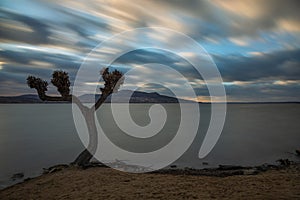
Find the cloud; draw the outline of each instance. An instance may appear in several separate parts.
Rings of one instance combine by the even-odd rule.
[[[24,82],[27,75],[32,74],[47,79],[51,76],[51,72],[56,69],[62,69],[70,72],[71,79],[74,80],[76,72],[85,56],[101,42],[117,33],[134,28],[149,26],[163,27],[173,29],[186,34],[205,46],[209,52],[214,52],[214,58],[225,81],[224,85],[228,90],[229,97],[233,100],[242,99],[269,98],[296,99],[295,91],[299,90],[300,64],[300,22],[299,3],[295,0],[282,1],[278,0],[247,0],[243,1],[235,0],[224,1],[220,0],[205,1],[191,0],[184,1],[176,0],[159,1],[155,0],[127,1],[128,0],[110,1],[93,0],[89,1],[38,1],[34,0],[22,1],[18,3],[2,0],[1,4],[0,41],[1,61],[0,70],[1,94],[12,93],[25,93],[29,91]],[[145,40],[167,41],[171,46],[178,49],[178,55],[165,51],[150,49],[131,52],[117,59],[111,66],[125,71],[132,67],[148,63],[158,63],[170,66],[186,77],[194,87],[200,99],[208,99],[208,93],[206,87],[197,71],[185,60],[179,56],[194,56],[174,35],[150,34],[141,37]],[[134,37],[125,39],[116,45],[98,52],[97,56],[93,59],[99,60],[99,65],[108,63],[100,63],[102,58],[107,55],[116,54],[121,50],[118,45],[124,43],[134,46],[138,46]],[[146,90],[169,92],[161,86],[140,83],[138,84]],[[172,77],[161,77],[166,79]]]
[[[3,40],[4,39],[14,41],[25,42],[31,44],[44,44],[49,42],[49,37],[51,33],[50,34],[49,28],[46,24],[39,20],[9,10],[1,9],[1,26],[5,27],[6,28],[1,28],[0,33],[0,34]]]
[[[263,1],[257,0],[247,0],[243,1],[233,0],[226,1],[218,0],[214,0],[213,2],[227,12],[228,16],[227,20],[231,22],[228,23],[232,29],[231,33],[239,35],[258,35],[260,31],[268,30],[275,31],[290,31],[290,23],[293,23],[293,27],[297,27],[296,30],[299,30],[300,24],[299,22],[300,16],[298,9],[299,2],[296,0],[289,0],[285,1],[277,0],[267,0]]]
[[[254,83],[245,85],[235,85],[225,86],[227,95],[227,99],[229,102],[232,101],[242,101],[251,102],[260,101],[264,102],[277,101],[299,101],[300,95],[299,93],[295,93],[295,91],[299,90],[300,86],[299,82],[294,84],[278,84],[270,82],[258,82]]]
[[[253,56],[261,56],[264,54],[261,52],[254,51],[252,52],[248,52],[248,55]]]
[[[296,84],[300,85],[300,80],[287,80],[283,81],[281,80],[277,80],[279,81],[274,81],[274,83],[272,84],[279,85],[293,85],[295,84],[298,85]]]
[[[270,53],[266,53],[259,56],[247,57],[249,56],[230,56],[232,57],[224,56],[214,56],[214,58],[220,71],[222,76],[225,81],[252,81],[264,79],[269,79],[294,80],[298,80],[300,76],[300,48],[295,50],[286,50],[278,51]]]
[[[234,38],[233,37],[229,38],[230,41],[235,44],[241,46],[247,46],[249,44],[247,40],[244,38]]]
[[[280,69],[287,74],[292,75],[298,75],[299,79],[300,77],[300,62],[298,58],[298,60],[294,59],[290,60],[288,60],[279,65],[278,68]]]
[[[121,0],[112,2],[102,1],[91,1],[87,2],[75,1],[64,1],[38,2],[43,5],[42,10],[47,11],[45,15],[39,14],[38,17],[34,18],[8,10],[2,9],[6,19],[11,22],[2,22],[7,26],[12,27],[2,32],[2,37],[7,39],[34,44],[46,43],[57,44],[63,43],[78,49],[80,45],[81,51],[86,52],[94,47],[102,40],[116,33],[130,29],[146,26],[159,26],[173,29],[187,34],[197,40],[202,41],[215,43],[226,38],[238,45],[246,45],[250,42],[248,38],[257,39],[263,31],[269,32],[298,34],[300,27],[298,10],[297,9],[297,1],[241,1],[232,0],[224,2],[216,0],[214,1],[167,1],[159,2],[155,0],[132,2]],[[13,22],[23,24],[23,26],[12,26]],[[21,28],[27,31],[15,31]],[[101,33],[105,37],[96,37]],[[49,15],[52,11],[53,15]]]
[[[21,65],[32,65],[44,67],[46,63],[49,67],[52,66],[52,69],[61,68],[72,70],[78,68],[81,63],[81,59],[80,55],[73,54],[66,51],[61,51],[57,48],[45,47],[34,47],[26,45],[26,46],[17,45],[18,48],[10,50],[5,50],[1,51],[1,59],[7,62],[20,64]]]

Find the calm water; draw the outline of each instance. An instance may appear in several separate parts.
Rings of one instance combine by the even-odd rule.
[[[201,119],[198,134],[189,150],[175,163],[176,165],[200,168],[214,166],[221,164],[252,165],[267,163],[273,163],[280,158],[287,158],[298,161],[297,157],[290,153],[296,149],[300,148],[300,104],[240,104],[228,105],[227,117],[221,137],[214,149],[207,157],[201,160],[197,156],[208,125],[210,114],[210,104],[200,105]],[[27,178],[38,175],[42,169],[57,164],[72,162],[83,149],[75,128],[72,116],[71,104],[0,104],[0,188],[12,183],[9,179],[14,173],[23,172]],[[129,150],[139,152],[160,148],[172,137],[172,133],[176,130],[180,114],[177,104],[164,104],[165,108],[170,115],[166,124],[160,134],[160,140],[152,141],[152,145],[143,144],[138,141],[128,141],[119,134],[119,130],[112,121],[107,104],[98,111],[100,122],[111,134],[110,138],[120,145],[129,146]],[[146,125],[149,121],[148,112],[149,104],[132,104],[131,109],[133,119],[140,125]],[[202,163],[207,162],[208,166]]]

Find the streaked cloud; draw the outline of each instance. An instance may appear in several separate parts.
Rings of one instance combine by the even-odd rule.
[[[244,38],[235,38],[231,37],[230,39],[229,37],[229,41],[230,41],[235,44],[241,46],[246,46],[250,43]]]
[[[277,85],[290,85],[295,84],[296,85],[300,85],[300,80],[287,80],[283,81],[281,80],[277,80],[279,81],[274,81],[274,84]]]
[[[0,95],[29,93],[33,92],[24,85],[27,74],[34,74],[48,80],[52,71],[56,69],[68,70],[73,81],[76,73],[87,54],[101,42],[118,33],[135,28],[151,26],[169,28],[183,33],[193,38],[211,54],[217,65],[223,77],[229,100],[236,101],[240,100],[244,101],[277,100],[285,101],[298,99],[300,68],[300,19],[299,4],[297,0],[289,0],[285,1],[277,0],[230,0],[226,1],[218,0],[207,1],[191,0],[184,1],[178,0],[167,0],[163,1],[151,0],[132,1],[124,0],[113,1],[99,0],[81,1],[77,0],[57,1],[21,0],[17,2],[8,0],[2,0],[0,4],[0,36]],[[151,49],[136,50],[117,59],[112,66],[125,72],[134,67],[139,67],[143,75],[137,84],[141,89],[169,94],[165,88],[154,84],[145,84],[142,79],[151,79],[151,75],[141,65],[148,63],[157,63],[170,66],[183,74],[194,88],[198,95],[198,99],[202,101],[209,101],[209,95],[201,77],[189,63],[185,61],[182,57],[196,56],[175,37],[170,34],[166,35],[150,33],[141,37],[145,40],[166,41],[173,47],[178,49],[177,56],[174,53]],[[101,63],[106,55],[117,54],[120,50],[119,46],[125,42],[120,40],[116,45],[100,50],[93,59],[99,60],[99,64],[104,66],[108,63]],[[126,38],[126,44],[134,47],[139,45],[135,43],[135,37]],[[182,82],[178,80],[178,85],[171,81],[167,84],[171,87],[179,87]],[[82,83],[88,86],[101,83],[100,81]],[[173,78],[165,75],[164,80]],[[50,89],[50,93],[56,90]]]

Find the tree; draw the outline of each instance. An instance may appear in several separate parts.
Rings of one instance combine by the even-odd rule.
[[[108,68],[104,68],[100,73],[104,82],[104,87],[100,88],[101,94],[99,98],[94,105],[90,108],[82,104],[78,98],[70,93],[70,82],[68,73],[64,71],[54,71],[52,75],[51,83],[55,86],[60,94],[60,96],[50,96],[46,94],[48,85],[48,82],[36,77],[32,76],[28,76],[27,81],[28,87],[36,89],[39,97],[42,101],[57,101],[72,102],[76,104],[79,108],[85,119],[87,125],[89,136],[89,140],[88,147],[81,152],[78,157],[71,163],[78,166],[84,166],[89,163],[93,156],[97,148],[97,141],[98,139],[97,134],[97,130],[95,122],[95,112],[113,92],[117,92],[124,79],[123,75],[120,71],[116,70],[110,72]]]

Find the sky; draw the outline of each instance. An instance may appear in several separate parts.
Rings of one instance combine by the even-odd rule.
[[[43,0],[0,0],[0,96],[31,94],[36,92],[26,86],[26,79],[28,75],[34,75],[49,81],[53,71],[59,69],[68,71],[72,82],[74,82],[77,71],[86,57],[98,44],[119,33],[137,28],[148,27],[161,27],[177,31],[190,37],[205,49],[215,63],[221,75],[226,92],[227,100],[232,102],[241,101],[245,102],[262,101],[300,101],[300,23],[299,0],[242,0],[210,0],[184,0],[142,0],[138,1],[120,0],[93,0],[89,1],[69,0],[63,1],[53,0],[49,1]],[[167,41],[174,46],[178,46],[178,54],[159,49],[138,49],[121,56],[114,61],[110,66],[125,72],[132,68],[141,69],[138,82],[139,90],[169,95],[169,87],[175,87],[185,90],[180,81],[176,84],[171,81],[172,77],[163,73],[159,76],[166,81],[165,85],[150,83],[151,77],[158,74],[145,74],[144,64],[151,63],[158,63],[172,67],[185,77],[196,93],[198,101],[210,101],[210,96],[200,74],[180,55],[195,56],[180,46],[181,42],[171,35],[160,35],[150,34],[146,36],[135,36],[147,40],[162,40]],[[113,45],[104,52],[99,52],[99,68],[107,63],[101,63],[101,55],[118,53],[119,45]],[[126,43],[135,48],[139,45],[133,37],[126,41],[119,41],[120,45]],[[96,81],[81,83],[85,85],[91,85],[99,83]],[[55,88],[50,86],[49,94],[56,93]]]

